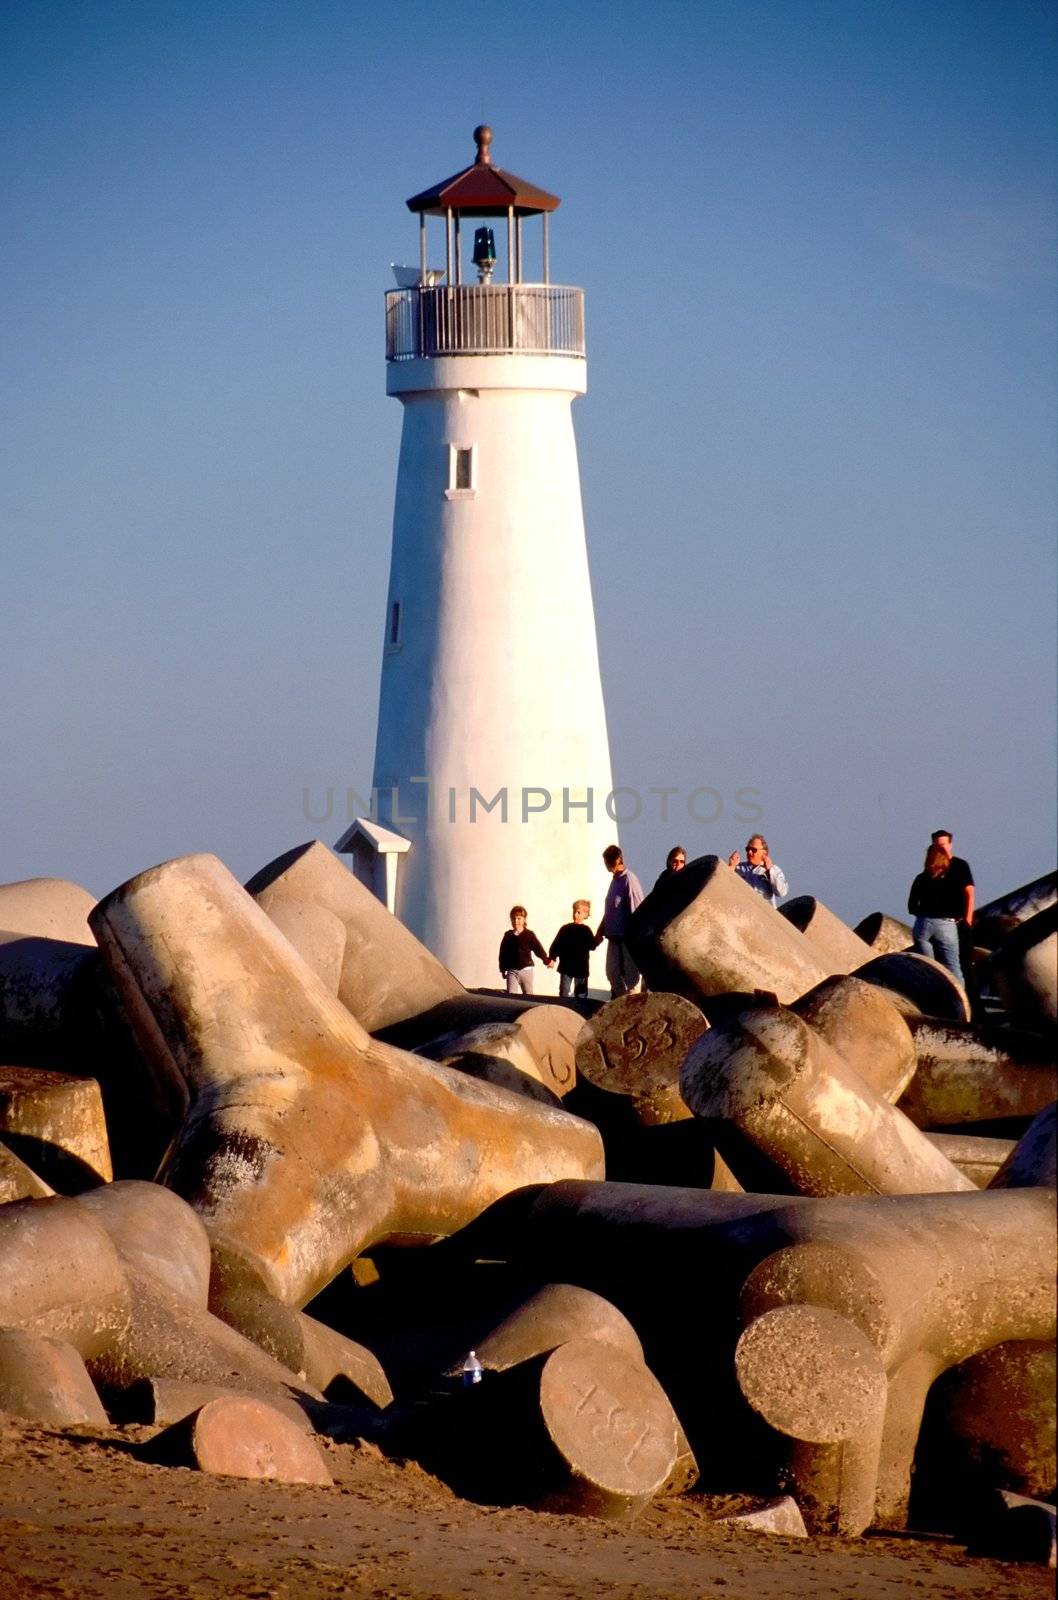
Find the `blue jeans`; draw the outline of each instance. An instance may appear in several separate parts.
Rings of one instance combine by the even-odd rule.
[[[576,977],[570,974],[560,973],[559,982],[559,992],[561,997],[588,998],[588,977]]]
[[[956,920],[951,918],[918,917],[913,924],[914,952],[934,958],[950,972],[964,988],[965,984],[960,962],[959,939],[959,926]]]

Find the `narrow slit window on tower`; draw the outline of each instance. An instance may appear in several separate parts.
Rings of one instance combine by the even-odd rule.
[[[387,632],[386,645],[387,651],[394,651],[400,648],[401,641],[402,608],[399,599],[391,602]]]
[[[446,493],[448,497],[470,497],[476,492],[476,471],[475,450],[473,446],[467,447],[449,446],[449,481]]]

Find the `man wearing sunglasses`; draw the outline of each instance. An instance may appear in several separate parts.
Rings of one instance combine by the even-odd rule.
[[[781,868],[771,860],[766,839],[761,834],[754,834],[748,841],[746,847],[746,861],[741,861],[737,851],[732,853],[728,862],[729,866],[754,889],[762,895],[773,908],[777,907],[779,899],[787,896],[789,887],[787,880]]]

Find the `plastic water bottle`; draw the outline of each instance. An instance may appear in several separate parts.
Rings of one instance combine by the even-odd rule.
[[[481,1382],[483,1371],[482,1366],[474,1350],[470,1350],[463,1364],[462,1371],[462,1382],[464,1387],[469,1387]]]

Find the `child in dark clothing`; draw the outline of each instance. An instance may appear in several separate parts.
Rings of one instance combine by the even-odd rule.
[[[499,967],[509,993],[533,994],[534,953],[540,958],[548,968],[556,964],[548,956],[534,932],[527,927],[527,912],[523,906],[515,905],[510,912],[511,930],[504,934],[499,951]]]
[[[597,943],[594,932],[588,924],[591,908],[589,901],[581,899],[574,902],[572,907],[573,921],[562,926],[551,943],[549,955],[557,960],[560,977],[560,995],[587,999],[590,955]]]

